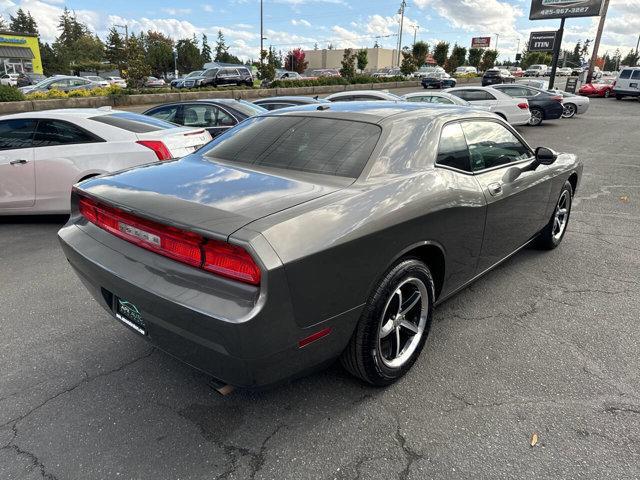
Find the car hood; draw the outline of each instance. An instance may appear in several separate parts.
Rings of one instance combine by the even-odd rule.
[[[322,181],[310,180],[311,175],[284,176],[216,162],[199,156],[190,156],[177,161],[158,162],[89,180],[80,184],[79,189],[122,209],[147,216],[169,224],[178,225],[225,238],[252,221],[334,192],[352,183],[352,179],[338,178]]]

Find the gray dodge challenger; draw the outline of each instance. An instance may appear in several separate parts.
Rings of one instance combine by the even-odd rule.
[[[120,322],[162,350],[213,376],[219,384],[246,387],[269,385],[307,373],[339,358],[346,369],[366,382],[384,387],[406,374],[420,353],[428,334],[434,307],[531,242],[546,250],[557,247],[566,233],[572,202],[583,168],[573,154],[558,154],[542,146],[534,150],[510,125],[491,113],[468,108],[396,102],[347,102],[289,108],[250,118],[191,155],[91,179],[74,187],[70,220],[58,233],[66,257],[94,298]]]

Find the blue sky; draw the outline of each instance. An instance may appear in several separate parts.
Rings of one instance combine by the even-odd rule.
[[[6,18],[19,7],[30,11],[37,21],[44,41],[51,41],[56,35],[57,18],[65,5],[72,10],[102,38],[112,24],[127,24],[132,31],[158,30],[177,39],[207,33],[212,44],[218,29],[222,30],[233,53],[244,58],[256,58],[259,50],[259,0],[193,0],[188,2],[172,0],[105,1],[93,0],[0,0],[0,12]],[[379,0],[264,0],[264,14],[265,42],[285,51],[297,47],[311,49],[316,42],[321,49],[330,43],[336,48],[373,46],[377,36],[380,45],[393,48],[397,42],[399,1]],[[410,45],[413,40],[413,25],[417,25],[417,38],[432,44],[441,39],[468,47],[472,36],[491,36],[494,43],[499,34],[498,46],[502,59],[513,58],[518,44],[524,45],[531,30],[552,30],[558,28],[559,20],[533,22],[528,20],[530,0],[410,0],[406,9],[403,45]],[[618,46],[625,55],[635,45],[640,31],[640,0],[611,0],[601,52],[608,50],[612,53]],[[594,37],[598,18],[567,19],[563,47],[572,48],[576,41]]]

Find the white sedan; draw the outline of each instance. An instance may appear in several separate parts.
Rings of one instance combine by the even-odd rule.
[[[500,91],[491,87],[470,86],[466,87],[456,87],[445,90],[445,92],[454,95],[463,99],[475,106],[483,106],[488,107],[490,111],[500,116],[512,125],[525,125],[529,123],[531,116],[527,99],[523,98],[514,98]]]
[[[457,96],[441,91],[434,91],[430,92],[414,92],[403,95],[403,99],[410,102],[417,102],[430,103],[444,105],[462,106],[476,108],[482,110],[490,111],[490,108],[486,106],[474,105],[467,101]]]
[[[11,86],[15,86],[17,85],[17,81],[19,74],[13,73],[6,73],[1,76],[0,77],[0,84],[5,85]]]
[[[139,165],[181,157],[190,153],[211,140],[211,136],[206,130],[182,127],[140,114],[114,110],[105,107],[96,109],[67,109],[15,114],[0,117],[0,215],[49,214],[68,213],[70,209],[70,194],[72,185],[90,177]]]

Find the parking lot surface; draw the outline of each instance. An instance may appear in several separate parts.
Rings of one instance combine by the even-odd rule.
[[[640,331],[638,324],[640,305],[640,174],[639,147],[640,103],[636,100],[593,99],[588,114],[521,130],[529,143],[577,153],[584,163],[584,176],[577,193],[567,235],[560,247],[548,253],[527,248],[435,310],[434,325],[421,356],[406,377],[386,390],[368,387],[348,376],[339,366],[286,385],[262,392],[237,391],[223,398],[210,387],[208,378],[160,352],[114,320],[91,299],[63,257],[55,233],[65,219],[0,219],[0,479],[226,479],[640,478]],[[531,446],[534,431],[538,442]]]

